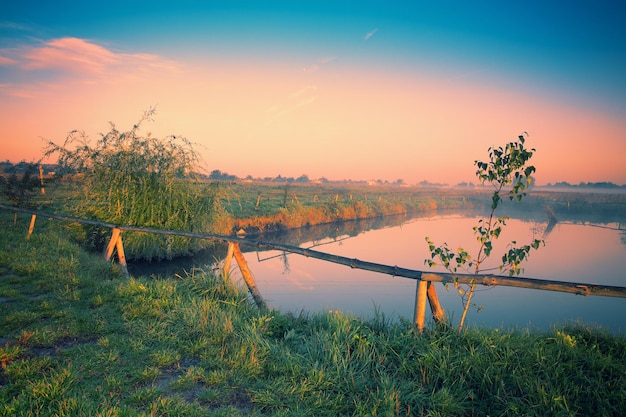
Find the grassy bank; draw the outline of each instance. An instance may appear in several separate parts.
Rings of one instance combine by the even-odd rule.
[[[20,216],[15,227],[11,213],[0,213],[0,320],[0,416],[67,416],[214,415],[329,416],[344,415],[401,416],[548,415],[581,416],[626,416],[626,340],[595,329],[567,326],[545,333],[475,329],[460,333],[444,328],[432,328],[420,336],[410,323],[391,323],[380,317],[367,323],[336,312],[295,316],[258,311],[235,283],[210,271],[192,271],[188,276],[148,277],[124,277],[117,267],[87,253],[66,238],[67,234],[56,221],[40,221],[31,240],[25,240],[28,216]]]
[[[473,208],[471,193],[464,193],[457,190],[433,190],[394,186],[334,185],[308,184],[261,184],[237,182],[227,184],[229,198],[223,201],[224,208],[232,217],[235,230],[243,229],[249,232],[262,232],[296,228],[329,223],[421,212],[429,212],[439,209]]]
[[[279,184],[265,183],[223,182],[226,197],[222,202],[224,209],[232,217],[233,230],[243,229],[249,232],[273,231],[353,220],[399,215],[451,210],[474,210],[478,213],[489,209],[491,202],[490,187],[460,188],[432,188],[379,185]],[[505,201],[504,211],[510,214],[548,220],[546,213],[548,208],[558,221],[587,222],[626,222],[626,193],[596,193],[551,191],[547,189],[532,189],[523,204]]]

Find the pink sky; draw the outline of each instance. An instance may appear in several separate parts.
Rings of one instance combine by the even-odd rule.
[[[526,144],[537,149],[534,162],[538,184],[553,182],[609,181],[626,184],[626,118],[571,99],[557,93],[480,70],[453,77],[426,71],[411,71],[383,66],[359,67],[336,56],[321,56],[306,62],[296,59],[189,58],[178,54],[177,58],[141,52],[123,53],[91,40],[67,37],[1,50],[0,65],[22,75],[0,82],[0,160],[39,160],[46,139],[60,143],[71,129],[83,130],[94,139],[108,130],[109,120],[122,130],[129,129],[150,106],[157,106],[155,120],[143,127],[156,136],[181,135],[198,144],[206,172],[216,169],[242,177],[293,176],[307,175],[311,178],[403,180],[411,184],[424,180],[451,184],[475,180],[473,160],[487,158],[487,147],[503,145],[526,130],[530,135]],[[368,37],[381,36],[376,31]]]

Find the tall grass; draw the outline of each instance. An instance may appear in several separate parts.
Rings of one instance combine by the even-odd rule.
[[[288,187],[269,184],[255,184],[235,183],[228,186],[227,198],[223,200],[224,209],[232,216],[235,230],[243,229],[249,232],[262,232],[296,228],[347,221],[432,211],[437,209],[470,208],[474,205],[464,194],[457,191],[440,191],[436,192],[397,187],[338,186],[300,185]]]
[[[66,210],[80,217],[94,219],[115,224],[196,232],[228,232],[229,226],[228,219],[221,206],[220,188],[216,186],[202,185],[193,180],[192,172],[198,160],[191,143],[183,137],[171,136],[161,139],[140,135],[141,124],[148,121],[155,111],[151,110],[128,131],[120,131],[111,123],[111,130],[93,142],[81,132],[72,132],[61,145],[50,142],[46,155],[57,155],[61,174],[71,175],[78,178],[81,185],[79,192],[68,203]],[[129,233],[125,238],[125,251],[129,258],[159,259],[188,254],[203,248],[208,244],[206,240],[194,240],[184,237]],[[80,238],[100,248],[106,239],[103,235],[107,232],[92,226],[81,228]]]

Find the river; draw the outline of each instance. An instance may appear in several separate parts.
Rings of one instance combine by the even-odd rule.
[[[379,314],[390,320],[413,319],[416,284],[414,280],[359,270],[297,255],[274,251],[247,251],[244,246],[243,251],[261,294],[271,307],[296,313],[337,310],[367,319]],[[524,245],[536,238],[545,240],[545,245],[532,252],[521,276],[544,279],[626,286],[626,235],[621,224],[612,220],[588,222],[577,220],[549,224],[547,215],[533,219],[522,214],[510,219],[496,243],[489,263],[484,265],[486,272],[493,273],[503,252],[512,240]],[[413,218],[399,217],[321,226],[301,229],[262,239],[310,248],[328,253],[367,261],[419,270],[430,270],[423,262],[429,255],[426,235],[437,244],[445,242],[453,249],[461,246],[473,254],[478,245],[472,229],[480,217],[471,212],[454,213],[432,213]],[[626,299],[591,296],[586,297],[557,292],[504,287],[478,287],[474,297],[475,307],[470,309],[466,321],[468,325],[510,328],[546,329],[551,326],[579,321],[589,325],[599,325],[619,334],[626,334]],[[455,287],[435,283],[442,307],[456,324],[462,312],[461,299]],[[233,276],[241,278],[234,261]]]

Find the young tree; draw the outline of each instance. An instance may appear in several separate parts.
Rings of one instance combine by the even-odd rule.
[[[70,209],[77,215],[116,224],[199,232],[225,232],[227,228],[217,189],[191,181],[198,158],[191,143],[187,139],[177,136],[171,136],[161,139],[140,135],[140,127],[154,115],[155,110],[150,108],[130,130],[120,132],[112,122],[110,131],[103,135],[93,144],[84,133],[76,131],[70,133],[61,146],[49,141],[46,155],[58,154],[59,172],[77,174],[81,181],[80,196]],[[151,234],[128,233],[124,240],[126,252],[129,258],[168,258],[193,252],[207,245],[206,240],[193,240],[178,236],[162,236]]]
[[[524,136],[520,135],[517,141],[507,143],[505,147],[489,148],[489,162],[475,161],[477,168],[476,174],[481,183],[489,183],[494,189],[491,198],[491,210],[489,216],[485,219],[480,219],[477,225],[472,228],[478,242],[478,250],[474,256],[464,249],[459,247],[456,251],[451,250],[446,243],[438,246],[426,236],[431,256],[424,262],[431,267],[441,265],[451,272],[455,272],[461,267],[475,275],[480,274],[483,263],[490,257],[493,247],[493,242],[498,239],[509,218],[508,216],[496,217],[495,212],[503,201],[503,194],[511,200],[521,201],[526,194],[526,190],[533,182],[532,174],[536,171],[535,167],[527,164],[536,150],[524,148],[525,140]],[[517,246],[517,242],[512,241],[501,258],[501,262],[498,267],[500,271],[507,272],[511,276],[520,274],[523,270],[520,266],[522,262],[528,259],[531,249],[538,249],[540,245],[544,244],[543,240],[535,239],[529,244]],[[471,304],[475,289],[475,283],[471,282],[468,289],[461,289],[458,283],[454,283],[461,296],[464,307],[458,330],[462,330],[468,310]]]

